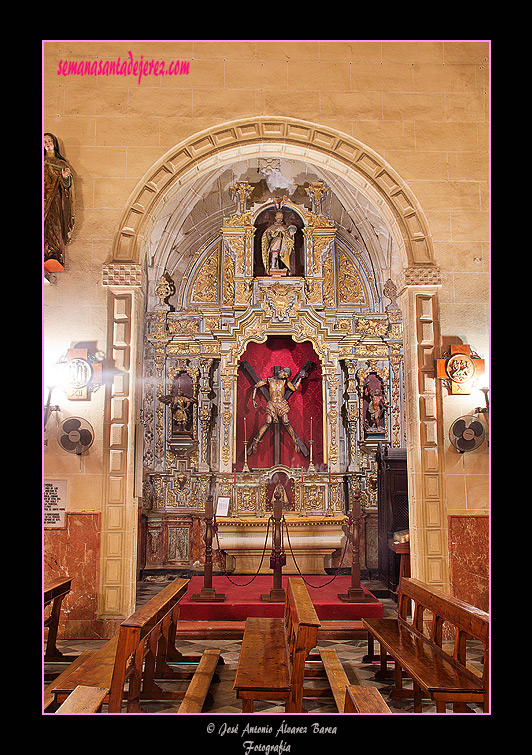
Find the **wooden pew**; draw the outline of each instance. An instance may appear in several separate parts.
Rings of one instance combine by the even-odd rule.
[[[342,711],[344,706],[346,689],[349,684],[348,678],[339,659],[335,650],[331,648],[320,648],[319,646],[318,651],[326,673],[330,688],[336,704],[338,711]]]
[[[338,712],[373,713],[391,712],[377,688],[350,683],[342,664],[335,650],[331,648],[325,648],[317,647],[318,652],[321,663],[326,674],[330,690],[335,701]],[[324,690],[319,688],[305,688],[304,697],[311,696],[320,697],[324,696]],[[315,667],[306,672],[311,676],[317,675],[317,668]],[[313,661],[316,656],[310,656],[309,660]]]
[[[84,714],[101,712],[102,705],[107,695],[109,690],[95,687],[91,687],[78,685],[56,711],[56,714]]]
[[[163,690],[155,680],[180,680],[189,679],[197,669],[189,666],[188,670],[174,670],[169,663],[198,664],[202,656],[195,657],[183,656],[175,647],[176,624],[179,610],[179,602],[187,590],[189,580],[177,578],[120,625],[119,633],[99,649],[85,654],[83,659],[70,667],[53,682],[47,690],[56,703],[63,703],[77,686],[102,688],[108,690],[104,700],[107,704],[109,713],[120,713],[126,699],[126,712],[139,712],[141,699],[171,700],[183,700],[186,690]],[[212,651],[206,652],[212,662]],[[200,671],[203,678],[204,664]]]
[[[206,649],[203,653],[190,684],[189,684],[184,697],[177,711],[179,713],[201,713],[213,677],[220,658],[220,651],[213,649]]]
[[[392,697],[414,697],[414,712],[422,712],[422,697],[435,701],[437,712],[445,712],[446,703],[452,703],[454,712],[472,712],[467,703],[482,704],[484,712],[488,712],[489,674],[489,615],[474,607],[437,589],[431,588],[416,579],[403,577],[400,587],[398,605],[398,619],[383,619],[363,618],[363,624],[370,636],[380,643],[381,674],[386,673],[388,653],[395,662],[395,689],[391,692]],[[482,674],[478,674],[467,664],[466,643],[470,637],[478,641],[484,646],[484,665]],[[444,641],[446,634],[445,628],[452,629],[454,636],[454,649],[450,651]],[[403,673],[413,680],[413,690],[403,689]],[[427,611],[432,615],[429,632],[424,628]],[[414,606],[411,621],[409,617],[411,602]]]
[[[44,662],[69,662],[74,660],[76,656],[71,656],[65,655],[58,650],[56,644],[61,607],[62,602],[71,590],[72,579],[69,577],[62,577],[48,582],[43,586],[44,592],[44,610],[52,603],[51,611],[49,617],[44,620],[44,627],[48,629],[47,643],[44,658]]]
[[[285,712],[303,712],[302,702],[305,662],[312,648],[316,646],[318,630],[320,623],[302,578],[289,578],[283,618],[273,618],[251,617],[247,619],[235,678],[234,687],[238,698],[242,700],[242,713],[252,713],[254,700],[264,699],[285,700]]]
[[[347,685],[346,690],[344,708],[344,713],[381,714],[391,713],[390,709],[384,700],[379,690],[373,687],[358,685]]]
[[[44,691],[43,700],[43,709],[45,712],[55,703],[55,695],[53,689],[55,684],[60,685],[63,679],[68,677],[74,670],[76,668],[91,655],[94,651],[86,650],[75,658],[64,671],[49,684]]]

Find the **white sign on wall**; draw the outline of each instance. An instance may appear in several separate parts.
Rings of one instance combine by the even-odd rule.
[[[66,528],[67,485],[67,480],[44,480],[44,487],[43,518],[45,528]]]

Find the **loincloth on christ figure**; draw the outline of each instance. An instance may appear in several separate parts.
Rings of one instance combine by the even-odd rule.
[[[290,409],[287,401],[283,399],[279,401],[267,401],[266,412],[268,416],[270,416],[273,422],[278,423],[278,418],[282,418],[288,415]]]

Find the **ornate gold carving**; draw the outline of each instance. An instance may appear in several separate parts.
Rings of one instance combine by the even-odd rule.
[[[219,250],[216,248],[202,265],[194,283],[191,300],[195,302],[212,303],[217,303],[218,299],[218,281],[219,277],[218,270],[218,260]]]
[[[242,214],[237,214],[231,215],[228,219],[224,220],[224,225],[222,230],[226,227],[233,229],[236,227],[245,227],[249,226],[252,222],[252,211],[247,211]]]
[[[229,435],[231,424],[232,412],[226,407],[222,413],[224,440],[222,451],[222,458],[225,464],[229,463],[230,456]]]
[[[230,248],[236,259],[236,271],[238,275],[245,275],[245,265],[246,237],[242,235],[224,235],[224,241]]]
[[[157,283],[154,290],[156,295],[160,300],[159,306],[165,306],[165,300],[166,299],[175,292],[175,287],[172,281],[164,274],[163,274]]]
[[[332,260],[332,246],[331,244],[323,262],[323,301],[325,306],[331,308],[335,307],[334,282]]]
[[[232,306],[234,302],[234,264],[228,251],[224,249],[224,264],[223,293],[222,304]]]
[[[200,323],[199,318],[196,319],[190,318],[186,318],[174,319],[168,318],[167,325],[167,332],[172,335],[193,335],[198,333],[200,328]]]
[[[293,285],[286,285],[276,281],[273,285],[264,286],[264,295],[266,300],[270,306],[273,316],[281,320],[286,319],[289,310],[298,299],[298,293],[299,281],[297,287]]]
[[[254,188],[248,181],[239,181],[229,188],[230,197],[237,203],[237,217],[243,214],[250,215],[246,211],[247,207],[247,203],[250,198]]]
[[[388,347],[386,343],[371,343],[363,342],[355,346],[355,356],[360,358],[365,357],[376,358],[380,357],[385,358],[388,354]]]
[[[170,344],[167,348],[167,355],[196,355],[201,353],[201,347],[196,344],[185,342],[187,343],[178,343]]]
[[[375,337],[386,337],[388,329],[388,319],[366,318],[358,317],[356,325],[356,332],[365,335]]]
[[[307,296],[307,300],[310,305],[316,306],[320,306],[323,304],[322,287],[322,280],[306,279],[305,284],[305,289]]]
[[[305,510],[313,511],[320,510],[324,511],[324,487],[313,484],[308,486],[306,484],[303,488],[303,503]]]
[[[332,254],[334,235],[326,234],[318,234],[312,233],[313,259],[313,266],[312,271],[308,271],[308,274],[314,275],[318,275],[321,269],[326,252],[328,257],[330,252]]]
[[[352,322],[352,318],[342,318],[338,317],[334,325],[334,329],[346,332],[348,332],[351,330]]]
[[[365,296],[362,282],[356,267],[350,256],[345,251],[337,249],[339,269],[339,301],[341,304],[350,303],[360,303],[365,301]]]
[[[318,215],[312,212],[308,212],[306,218],[308,226],[315,228],[320,228],[335,229],[335,225],[334,221],[322,215]]]
[[[256,511],[256,492],[255,488],[245,486],[244,488],[238,487],[237,490],[237,512],[245,512],[247,513]]]
[[[234,279],[235,291],[235,305],[247,305],[251,302],[252,289],[250,281],[246,279]]]

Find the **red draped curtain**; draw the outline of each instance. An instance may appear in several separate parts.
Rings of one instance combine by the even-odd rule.
[[[248,361],[261,380],[273,376],[273,366],[292,369],[292,379],[308,360],[315,365],[308,378],[302,380],[297,390],[288,401],[290,407],[289,420],[295,431],[309,449],[309,445],[312,417],[313,461],[317,470],[325,469],[323,462],[322,379],[321,363],[310,342],[297,343],[288,336],[270,336],[265,343],[258,344],[251,341],[239,362]],[[258,407],[254,408],[252,402],[254,382],[241,367],[238,371],[237,388],[236,459],[235,471],[241,471],[244,463],[244,416],[246,420],[247,441],[251,441],[266,420],[266,401],[258,389],[256,396]],[[294,444],[287,431],[282,427],[280,431],[281,447],[280,463],[291,468],[308,468],[309,457],[294,449]],[[273,448],[274,430],[272,425],[263,437],[255,454],[248,458],[249,468],[269,469],[274,463]]]

